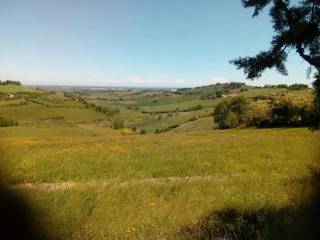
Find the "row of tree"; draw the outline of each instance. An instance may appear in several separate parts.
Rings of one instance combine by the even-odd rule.
[[[266,100],[260,100],[254,101],[246,99],[242,97],[236,97],[229,100],[224,100],[218,104],[214,111],[214,121],[220,129],[234,128],[240,126],[263,128],[270,127],[286,127],[295,126],[293,127],[312,126],[315,122],[319,121],[318,116],[315,111],[312,99],[304,97],[294,97],[285,96]]]
[[[285,88],[291,90],[299,90],[308,89],[309,87],[308,85],[304,84],[300,84],[296,83],[296,84],[289,85],[285,84],[271,85],[265,85],[264,88]]]
[[[112,117],[116,115],[119,115],[120,111],[120,109],[116,107],[111,107],[96,105],[98,104],[88,102],[85,98],[84,96],[77,96],[71,93],[65,92],[64,91],[64,96],[70,98],[75,101],[77,101],[81,103],[87,108],[95,110],[97,112],[102,113],[108,116],[108,117]]]
[[[19,81],[8,80],[2,81],[0,79],[0,85],[21,85],[21,82]]]
[[[110,117],[113,117],[115,115],[119,115],[120,111],[120,109],[116,107],[109,107],[97,105],[93,103],[89,103],[85,101],[86,102],[82,102],[85,104],[86,108],[89,108],[95,110],[97,112],[102,113]]]

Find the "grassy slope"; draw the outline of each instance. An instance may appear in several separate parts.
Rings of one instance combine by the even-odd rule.
[[[306,129],[270,130],[247,130],[217,131],[206,133],[202,132],[189,134],[185,133],[177,134],[148,135],[144,136],[134,135],[121,135],[112,131],[105,135],[92,132],[91,136],[82,136],[89,133],[87,128],[85,134],[75,128],[67,128],[63,138],[42,135],[33,137],[10,139],[2,143],[11,155],[6,164],[11,168],[12,179],[17,180],[40,181],[78,181],[92,179],[119,179],[123,180],[134,178],[179,176],[195,175],[200,176],[258,171],[260,167],[267,174],[273,171],[297,173],[301,170],[298,162],[308,163],[312,146],[312,134]],[[295,142],[304,141],[300,145]],[[295,166],[299,168],[295,170],[291,168]],[[19,156],[24,156],[23,160]]]
[[[79,103],[71,99],[64,97],[62,93],[53,93],[23,86],[4,85],[6,86],[0,86],[0,92],[8,94],[13,94],[18,96],[18,99],[6,99],[0,101],[0,116],[11,119],[17,120],[21,122],[33,122],[37,124],[53,117],[63,117],[65,121],[76,123],[87,121],[93,121],[99,119],[104,119],[107,117],[102,114],[86,108]],[[21,105],[17,104],[20,102],[24,102],[27,104]]]
[[[195,121],[191,121],[184,124],[173,130],[171,131],[176,132],[184,132],[203,131],[212,131],[214,127],[213,120],[212,116],[208,117],[201,118]]]
[[[0,85],[0,93],[13,93],[11,94],[22,92],[33,93],[37,93],[41,92],[41,91],[34,88],[24,86],[14,85]]]
[[[100,114],[88,109],[82,108],[70,108],[52,107],[48,107],[41,105],[31,103],[27,105],[22,106],[8,107],[1,107],[0,112],[0,116],[21,121],[36,121],[45,120],[53,117],[60,116],[64,116],[65,120],[73,122],[92,121],[97,119],[101,119],[105,118],[103,114]]]
[[[117,131],[101,129],[93,125],[92,127],[65,129],[62,136],[61,129],[52,128],[45,136],[45,130],[35,132],[28,128],[12,128],[0,129],[2,145],[8,151],[1,163],[7,171],[6,178],[19,182],[65,182],[65,187],[56,188],[22,188],[30,200],[40,206],[43,212],[39,213],[49,228],[54,229],[60,237],[70,239],[89,239],[91,235],[98,239],[112,238],[123,239],[163,239],[172,235],[184,225],[197,221],[201,215],[209,211],[230,207],[255,209],[270,204],[277,209],[293,203],[289,200],[296,195],[302,184],[301,180],[308,175],[308,165],[312,164],[313,154],[316,149],[312,142],[319,134],[313,134],[305,129],[232,130],[207,132],[153,135],[122,135]],[[169,178],[186,177],[205,177],[196,181],[174,181]],[[68,188],[68,183],[85,183],[89,181],[93,184]],[[110,185],[101,185],[107,180],[111,181]],[[213,178],[206,180],[207,175]],[[128,182],[122,186],[120,182]]]

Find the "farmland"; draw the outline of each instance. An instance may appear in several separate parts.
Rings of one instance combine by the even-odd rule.
[[[294,91],[282,88],[261,88],[242,86],[232,89],[223,97],[207,97],[222,90],[222,85],[174,91],[164,90],[120,90],[98,91],[80,90],[68,91],[30,88],[21,86],[10,87],[0,86],[1,97],[0,116],[18,121],[18,126],[0,128],[2,154],[1,159],[2,180],[11,188],[20,192],[36,210],[37,221],[57,239],[189,239],[194,235],[185,233],[201,222],[209,214],[229,209],[254,212],[260,209],[272,209],[276,212],[286,208],[299,206],[303,198],[301,194],[310,178],[310,169],[316,167],[317,143],[320,134],[304,128],[241,129],[216,130],[212,118],[213,109],[222,100],[236,95],[245,97],[293,95],[298,97],[312,95],[311,89]],[[124,126],[119,129],[112,128],[112,122],[117,118],[123,120]],[[277,235],[277,228],[271,228],[272,233]]]

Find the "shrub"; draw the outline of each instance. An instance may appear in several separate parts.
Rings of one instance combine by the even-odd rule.
[[[237,114],[231,111],[229,111],[226,116],[225,120],[224,121],[224,127],[227,128],[234,128],[238,126],[240,121],[239,122],[239,118]]]
[[[216,93],[207,93],[200,96],[202,97],[199,97],[203,100],[208,99],[216,99],[217,97]]]
[[[308,85],[304,84],[293,84],[289,86],[288,89],[295,90],[299,90],[308,89]]]
[[[275,126],[288,126],[290,122],[290,120],[293,114],[293,107],[290,101],[278,100],[272,103],[271,113],[272,123]]]
[[[308,126],[313,120],[314,115],[313,113],[314,111],[311,98],[305,97],[293,97],[283,96],[279,98],[272,98],[271,101],[263,101],[251,102],[248,106],[246,110],[245,117],[245,123],[247,126],[266,127],[270,127],[299,126]]]
[[[247,126],[254,126],[259,128],[266,127],[283,127],[296,126],[294,127],[310,126],[319,120],[319,118],[316,113],[312,100],[312,96],[304,96],[300,97],[296,96],[287,96],[273,97],[267,100],[258,100],[249,102],[242,97],[238,97],[234,98],[229,101],[226,100],[219,103],[214,111],[214,120],[220,129],[231,128],[237,127],[241,124],[245,124]]]
[[[227,102],[227,100],[220,102],[217,106],[214,111],[214,120],[218,125],[219,129],[233,128],[244,122],[244,118],[245,110],[247,105],[247,101],[245,98],[241,97],[236,97]]]
[[[0,117],[0,127],[1,127],[17,126],[18,125],[18,121],[17,121],[10,119],[6,119],[2,117]]]
[[[124,126],[124,120],[120,118],[116,117],[117,118],[113,118],[112,121],[112,128],[117,129],[122,129]]]
[[[146,130],[142,129],[140,129],[139,132],[140,135],[142,135],[146,134]]]
[[[203,108],[204,107],[200,104],[197,105],[189,108],[190,111],[202,110]]]
[[[256,101],[260,100],[264,100],[271,99],[271,97],[269,96],[262,95],[259,95],[252,97],[252,100]]]
[[[244,118],[245,125],[250,126],[254,126],[259,128],[266,127],[270,126],[271,118],[270,112],[271,110],[269,105],[267,101],[258,101],[256,102],[251,102],[247,107],[245,111],[245,120]]]
[[[158,129],[155,129],[154,133],[156,134],[160,134],[161,133],[161,129],[157,128]]]
[[[198,120],[198,116],[193,116],[188,120],[190,121],[194,121]]]
[[[222,129],[228,128],[226,126],[226,125],[225,121],[228,114],[230,110],[230,106],[228,101],[221,101],[216,107],[213,114],[214,118],[214,122],[216,122],[217,123],[219,128]]]
[[[283,97],[279,99],[272,101],[271,105],[271,117],[273,126],[306,126],[310,120],[309,119],[314,111],[311,99],[305,97]]]
[[[216,94],[216,98],[218,98],[222,97],[223,94],[222,91],[217,91]]]
[[[240,96],[241,97],[235,97],[231,99],[230,104],[230,108],[231,112],[235,113],[238,117],[239,121],[239,123],[242,123],[244,120],[245,108],[246,110],[247,104],[248,104],[246,99],[244,97]]]
[[[204,108],[203,105],[199,104],[198,105],[187,108],[183,110],[180,111],[182,112],[186,112],[193,111],[202,110]]]

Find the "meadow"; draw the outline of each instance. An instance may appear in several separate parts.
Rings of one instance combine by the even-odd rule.
[[[305,128],[247,129],[214,130],[212,117],[213,107],[222,99],[200,100],[201,92],[194,93],[194,88],[180,95],[165,91],[153,92],[74,92],[73,98],[66,96],[62,93],[43,90],[32,96],[28,93],[20,93],[15,89],[15,99],[1,99],[2,102],[25,100],[25,105],[0,107],[0,116],[11,118],[20,121],[18,126],[0,128],[2,156],[0,166],[2,179],[10,188],[20,192],[35,209],[37,222],[55,239],[211,239],[202,235],[206,227],[196,230],[210,214],[229,209],[253,212],[263,209],[272,209],[275,213],[287,208],[299,206],[304,200],[303,192],[311,177],[310,169],[317,167],[315,160],[317,156],[319,132],[312,132]],[[116,130],[107,125],[110,116],[87,107],[75,99],[85,94],[90,101],[120,108],[119,117],[126,119],[125,128]],[[249,97],[264,94],[282,94],[286,89],[254,89],[242,92],[236,88],[237,94],[243,94]],[[160,134],[154,134],[153,129],[169,126],[179,122],[179,126]],[[200,104],[204,107],[186,112],[176,110],[172,117],[169,113],[174,109],[183,109]],[[269,230],[273,234],[280,234],[279,226],[271,226]],[[142,135],[132,127],[147,129],[147,133]],[[290,94],[306,94],[302,90]],[[193,115],[197,115],[197,120],[189,121]],[[134,111],[136,115],[131,115],[129,111]],[[152,112],[145,112],[147,108]],[[159,115],[163,115],[159,121]]]

